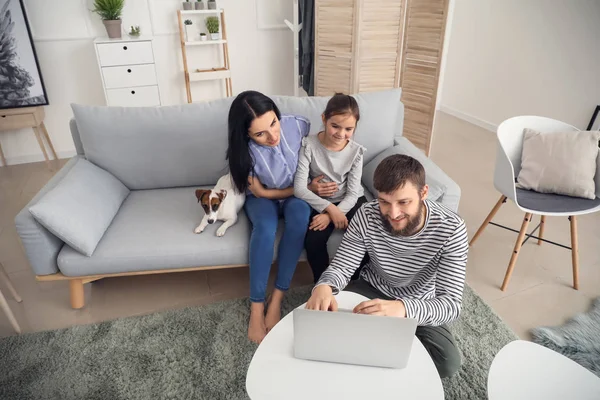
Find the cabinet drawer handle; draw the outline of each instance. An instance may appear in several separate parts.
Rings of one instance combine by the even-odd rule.
[[[127,69],[127,72],[130,73],[133,71],[131,69]]]
[[[123,46],[123,50],[127,50],[129,48],[127,46]]]
[[[131,94],[135,94],[135,91],[133,90],[132,89]]]

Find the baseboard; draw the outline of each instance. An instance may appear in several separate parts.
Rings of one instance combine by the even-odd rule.
[[[494,133],[498,132],[497,131],[498,125],[494,124],[471,115],[457,110],[451,107],[441,104],[439,110],[445,113],[453,116],[463,120],[480,127]]]
[[[29,163],[44,161],[45,160],[43,155],[41,152],[38,154],[33,154],[9,157],[5,157],[8,165],[13,165]],[[70,158],[76,155],[76,150],[69,150],[67,151],[58,151],[57,155],[59,159]],[[49,157],[53,157],[50,155],[49,153]]]

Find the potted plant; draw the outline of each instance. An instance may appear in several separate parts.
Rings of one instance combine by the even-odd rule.
[[[129,35],[133,37],[139,37],[141,32],[140,26],[139,25],[137,26],[131,26],[131,31],[130,29]]]
[[[186,1],[182,3],[183,9],[184,10],[192,10],[192,3],[190,3],[190,0],[186,0]]]
[[[207,29],[210,34],[211,38],[211,40],[218,40],[220,39],[219,26],[219,21],[218,17],[210,16],[212,17],[207,17],[205,20],[205,24]]]
[[[97,13],[102,19],[109,38],[122,38],[121,32],[122,22],[120,18],[123,10],[125,0],[95,0],[93,12]]]
[[[200,39],[201,41],[205,41],[207,40],[207,36],[206,33],[202,32],[201,34],[200,32]]]
[[[192,24],[193,24],[191,20],[187,19],[184,21],[186,37],[186,41],[191,41],[191,40],[193,37]]]
[[[204,7],[204,2],[203,4],[202,0],[197,0],[195,4],[195,10],[202,10],[206,7]]]
[[[216,8],[216,1],[214,0],[208,0],[208,9],[211,9],[216,10],[217,6]]]

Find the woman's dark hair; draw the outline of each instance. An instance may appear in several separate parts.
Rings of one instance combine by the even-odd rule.
[[[249,145],[249,129],[254,119],[261,116],[270,111],[274,112],[279,120],[282,117],[279,110],[275,104],[270,98],[259,92],[255,91],[246,91],[239,94],[234,100],[230,108],[228,118],[228,147],[226,158],[229,164],[229,170],[234,184],[237,190],[241,193],[245,193],[248,186],[248,178],[252,171],[254,166],[253,160],[250,154]]]
[[[325,120],[327,120],[334,116],[338,115],[349,114],[354,115],[357,124],[360,118],[360,113],[358,104],[356,100],[352,96],[341,93],[336,93],[328,102],[325,110],[323,113]]]

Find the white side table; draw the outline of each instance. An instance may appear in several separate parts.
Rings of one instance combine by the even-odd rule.
[[[591,372],[570,359],[554,351],[531,342],[518,340],[511,342],[501,349],[492,362],[488,377],[488,394],[489,400],[529,400],[533,399],[556,400],[572,399],[583,400],[600,400],[600,379]]]
[[[346,400],[359,399],[386,399],[391,398],[436,400],[445,398],[441,381],[431,358],[419,340],[414,338],[408,366],[404,369],[390,369],[320,362],[296,359],[293,355],[293,312],[281,320],[262,342],[254,355],[249,367],[246,380],[246,390],[251,400],[281,399],[292,400],[342,399]],[[350,309],[367,298],[350,292],[342,292],[336,297],[340,307]]]
[[[17,333],[21,333],[21,330],[4,296],[0,289],[0,308],[2,308],[4,312],[7,316],[10,322],[14,329]],[[12,284],[1,263],[0,264],[0,280],[5,284],[12,295],[17,302],[21,302],[22,300],[12,285]]]

